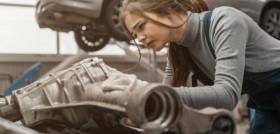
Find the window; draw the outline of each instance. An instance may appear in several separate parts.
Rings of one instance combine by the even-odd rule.
[[[60,49],[61,50],[57,51],[57,32],[47,28],[40,29],[36,21],[35,14],[35,9],[34,5],[36,4],[36,0],[21,1],[23,0],[0,0],[0,15],[1,19],[0,24],[0,53],[19,54],[57,54],[58,51],[61,54],[73,54],[77,53],[77,46],[75,42],[73,33],[59,33],[59,39]]]

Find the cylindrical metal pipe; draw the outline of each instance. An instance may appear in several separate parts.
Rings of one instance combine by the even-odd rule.
[[[227,116],[223,116],[219,117],[216,119],[215,120],[212,127],[213,127],[213,131],[214,131],[225,134],[233,134],[235,129],[235,126],[233,120]]]
[[[4,118],[11,121],[17,121],[21,119],[22,117],[19,111],[18,112],[18,108],[14,105],[16,104],[11,104],[13,105],[9,105],[2,107],[1,106],[0,113],[0,117],[3,118]]]
[[[181,113],[183,106],[182,100],[181,99],[175,91],[170,87],[162,85],[152,84],[148,86],[148,87],[141,90],[137,90],[133,91],[133,92],[129,98],[128,104],[126,108],[128,117],[130,118],[135,125],[140,126],[147,123],[154,123],[159,124],[160,127],[166,129],[174,127],[176,125],[180,118],[182,113]],[[167,130],[162,130],[165,131]]]

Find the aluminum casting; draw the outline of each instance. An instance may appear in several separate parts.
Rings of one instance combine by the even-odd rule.
[[[0,108],[0,117],[16,122],[15,121],[21,120],[24,125],[31,128],[42,128],[42,124],[49,122],[54,125],[64,125],[70,128],[81,130],[90,120],[100,128],[105,130],[111,128],[117,128],[121,125],[119,120],[123,118],[127,118],[131,120],[137,130],[127,129],[127,131],[149,134],[160,134],[168,132],[187,134],[204,133],[210,134],[212,133],[231,134],[235,133],[235,127],[231,113],[229,111],[221,109],[207,108],[200,110],[193,109],[185,105],[175,90],[171,87],[167,85],[157,84],[153,84],[140,80],[134,75],[122,73],[117,70],[106,65],[102,59],[93,57],[85,59],[75,64],[71,67],[62,71],[50,75],[27,86],[13,92],[12,95],[5,97],[6,102],[1,102],[4,106]],[[114,133],[124,133],[115,131]]]

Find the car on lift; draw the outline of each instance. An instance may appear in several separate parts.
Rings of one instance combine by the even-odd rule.
[[[56,31],[61,32],[68,32],[73,31],[76,42],[80,48],[86,51],[97,51],[103,48],[108,43],[110,38],[112,37],[117,40],[122,41],[128,41],[127,37],[123,29],[119,18],[122,5],[122,0],[38,0],[36,7],[36,19],[38,24],[40,28],[49,28]]]
[[[280,0],[207,0],[211,9],[221,6],[229,6],[233,7],[242,11],[252,18],[255,22],[257,22],[262,29],[274,37],[280,39]]]

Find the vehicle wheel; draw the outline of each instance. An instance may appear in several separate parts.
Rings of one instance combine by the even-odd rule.
[[[280,39],[280,9],[275,7],[267,9],[263,15],[261,22],[261,26],[263,29],[265,31],[272,36],[276,38]]]
[[[81,29],[74,32],[75,41],[79,47],[80,48],[88,52],[91,51],[97,51],[101,49],[106,46],[109,41],[110,37],[102,35],[97,35],[91,30],[85,30]]]
[[[122,7],[122,1],[124,0],[110,0],[105,3],[106,5],[103,7],[106,8],[102,11],[104,11],[103,18],[105,22],[104,22],[109,34],[114,38],[121,41],[128,41],[128,39],[124,30],[121,23],[120,16],[121,11]]]

